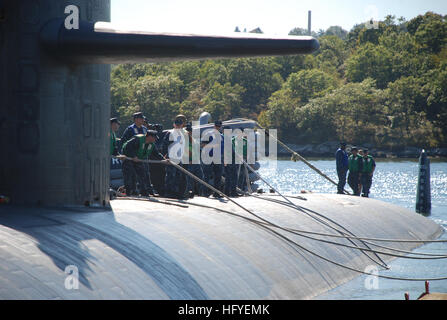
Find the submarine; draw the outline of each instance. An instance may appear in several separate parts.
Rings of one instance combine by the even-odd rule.
[[[411,254],[412,250],[439,237],[444,230],[433,221],[403,208],[376,200],[335,194],[308,194],[292,197],[277,195],[253,195],[236,199],[211,199],[198,197],[184,201],[161,198],[130,198],[109,200],[110,164],[108,133],[110,113],[110,64],[216,58],[304,54],[318,50],[318,41],[311,37],[292,37],[274,38],[246,35],[231,37],[171,34],[121,30],[110,24],[110,1],[2,0],[0,6],[0,140],[2,147],[0,162],[0,194],[10,198],[10,204],[0,204],[0,299],[163,299],[186,300],[311,299],[356,277],[370,267],[387,268],[389,262],[397,257]],[[79,24],[74,22],[79,13]]]

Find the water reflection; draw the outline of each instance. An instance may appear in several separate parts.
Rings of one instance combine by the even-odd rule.
[[[418,167],[417,161],[382,161],[378,160],[371,193],[373,198],[405,207],[413,211],[415,210]],[[260,174],[283,194],[299,194],[303,189],[317,193],[336,193],[336,187],[300,162],[295,163],[287,160],[282,160],[271,166],[266,162],[261,163]],[[416,299],[424,290],[424,282],[395,281],[383,279],[379,279],[379,290],[365,290],[365,276],[360,276],[352,281],[318,297],[318,299],[393,299],[404,300],[404,292],[410,292],[410,299]],[[431,163],[431,181],[432,213],[430,218],[447,230],[447,162],[437,161]],[[392,262],[390,271],[380,271],[385,274],[395,276],[403,275],[410,278],[423,277],[438,277],[447,275],[447,260],[424,260],[420,261],[403,259],[397,259]],[[310,162],[334,180],[337,181],[334,160],[321,159]],[[447,245],[443,243],[433,243],[425,246],[418,250],[422,252],[439,252],[443,254],[447,254]],[[447,292],[447,280],[436,282],[432,282],[430,286],[432,292]],[[260,187],[268,191],[268,187],[261,182]],[[447,232],[441,238],[447,240]]]

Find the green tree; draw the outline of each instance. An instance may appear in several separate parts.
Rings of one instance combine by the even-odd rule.
[[[345,140],[354,143],[377,143],[378,136],[377,133],[381,132],[386,122],[386,118],[383,113],[383,106],[384,96],[382,90],[375,88],[374,80],[367,79],[360,83],[353,83],[347,84],[322,97],[314,99],[304,106],[300,108],[295,109],[295,117],[300,136],[303,139],[314,142],[337,140]]]
[[[256,118],[266,126],[278,128],[282,137],[294,142],[301,141],[320,143],[325,141],[344,138],[355,143],[370,142],[379,147],[397,148],[404,145],[427,146],[447,146],[447,46],[446,17],[432,12],[407,20],[389,15],[379,22],[379,29],[367,29],[364,24],[355,25],[347,34],[341,27],[334,26],[311,34],[319,38],[320,48],[315,54],[253,59],[231,59],[145,64],[125,64],[112,67],[111,84],[112,116],[120,116],[123,126],[131,122],[131,114],[137,111],[144,111],[151,122],[161,122],[170,127],[174,116],[179,112],[184,113],[190,119],[196,119],[202,111],[210,111],[215,118],[247,117]],[[290,35],[307,35],[307,29],[296,28],[290,31]]]
[[[434,70],[427,74],[429,81],[425,87],[429,93],[427,100],[427,118],[433,123],[435,127],[439,128],[439,132],[437,138],[438,145],[447,145],[447,105],[447,60],[441,64],[440,68]]]
[[[336,79],[332,76],[322,71],[314,69],[312,70],[303,70],[297,73],[294,73],[290,75],[285,84],[285,87],[289,89],[291,94],[293,98],[297,98],[302,104],[307,103],[311,99],[323,96],[328,93],[336,87],[337,87],[337,83]]]
[[[241,104],[242,102],[242,95],[244,92],[244,88],[237,84],[233,86],[229,83],[222,85],[220,83],[216,82],[210,90],[209,90],[207,95],[204,99],[204,110],[209,112],[213,119],[228,119],[240,117],[246,115],[246,110],[243,109]]]
[[[343,77],[343,69],[344,63],[348,56],[349,56],[349,52],[346,47],[346,43],[338,37],[333,35],[327,35],[329,36],[324,36],[319,39],[320,44],[320,48],[316,57],[316,62],[320,70],[330,73],[334,74],[338,74]]]
[[[237,84],[245,88],[245,90],[242,96],[242,105],[254,113],[260,112],[262,107],[266,104],[267,100],[273,92],[277,91],[281,87],[283,80],[279,73],[280,67],[273,58],[252,58],[250,59],[238,59],[230,60],[227,68],[230,82],[233,86]]]
[[[261,113],[258,120],[262,126],[269,128],[274,128],[278,130],[278,134],[284,139],[291,141],[296,137],[297,130],[296,129],[296,123],[292,115],[294,114],[296,108],[300,106],[301,102],[299,98],[293,96],[290,89],[287,87],[284,88],[274,93],[269,99],[266,110]]]
[[[283,138],[287,139],[291,139],[296,136],[297,132],[296,121],[292,116],[296,110],[313,98],[323,96],[335,88],[338,84],[334,77],[321,71],[315,70],[303,70],[297,73],[291,74],[280,90],[274,93],[270,98],[267,105],[267,109],[261,114],[258,120],[263,122],[267,127],[276,128]]]
[[[224,64],[217,61],[205,61],[199,71],[199,79],[200,83],[204,85],[207,89],[213,87],[216,82],[222,85],[229,81],[229,76],[227,68]]]
[[[372,78],[376,81],[378,88],[385,88],[389,82],[394,81],[396,77],[392,71],[392,54],[388,48],[380,45],[374,45],[371,43],[367,43],[362,46],[346,60],[346,74],[348,81],[356,82],[360,82],[368,78]]]
[[[199,115],[204,111],[205,104],[204,100],[207,94],[207,90],[202,86],[199,86],[192,90],[189,95],[188,98],[183,101],[180,106],[180,113],[185,115],[189,119],[196,120]]]
[[[419,24],[417,29],[414,34],[417,42],[426,50],[430,52],[437,53],[446,45],[447,41],[447,23],[444,18],[440,15],[434,14],[430,12],[423,17],[423,22]]]
[[[390,54],[390,59],[389,64],[391,68],[392,77],[390,81],[403,77],[412,76],[421,76],[435,67],[435,60],[432,56],[419,53],[419,47],[415,39],[416,38],[409,33],[394,32],[389,34],[383,34],[379,39],[379,43],[381,47],[387,48]]]
[[[396,81],[390,84],[385,92],[387,99],[386,103],[388,107],[387,110],[387,114],[391,122],[391,125],[394,130],[394,136],[398,138],[403,145],[414,143],[414,128],[419,124],[415,123],[417,119],[416,115],[422,112],[426,109],[426,103],[427,95],[423,89],[423,84],[421,79],[410,76],[411,77],[403,77]]]
[[[347,38],[348,32],[341,27],[339,26],[331,26],[325,31],[324,35],[329,36],[335,36],[343,40],[344,40]]]
[[[194,88],[197,84],[197,81],[199,77],[200,67],[200,62],[192,61],[188,61],[184,62],[180,62],[172,63],[170,67],[171,70],[171,74],[178,77],[184,84],[184,92],[182,92],[182,98],[184,98],[188,95],[190,90]]]
[[[273,60],[279,67],[278,71],[282,78],[283,79],[287,79],[290,74],[296,72],[297,72],[305,68],[305,59],[309,56],[299,55],[296,55],[292,56],[284,56],[274,57]]]
[[[298,36],[309,36],[309,32],[308,29],[306,29],[297,27],[293,29],[287,34],[291,35]],[[311,36],[317,38],[320,35],[313,31],[311,31]]]
[[[152,76],[146,76],[139,79],[134,83],[134,94],[132,98],[133,105],[139,106],[140,111],[144,112],[149,122],[160,122],[167,127],[171,126],[175,115],[179,113],[181,95],[183,87],[183,83],[178,77],[171,75],[167,76],[163,75],[158,77]],[[131,112],[135,110],[130,111],[126,108],[120,108],[120,113],[129,117]]]

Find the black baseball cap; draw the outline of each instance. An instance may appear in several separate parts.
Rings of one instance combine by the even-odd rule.
[[[111,118],[110,121],[111,125],[112,123],[116,123],[120,125],[121,124],[119,120],[116,118]]]
[[[145,119],[145,117],[142,112],[136,112],[138,113],[134,113],[133,116],[134,119],[138,118]]]
[[[222,121],[220,120],[216,120],[214,123],[215,126],[221,127],[222,125]]]
[[[357,147],[353,147],[352,146],[351,151],[358,151],[358,148]]]
[[[158,133],[157,131],[153,130],[148,130],[146,134],[146,136],[152,136],[156,137]]]

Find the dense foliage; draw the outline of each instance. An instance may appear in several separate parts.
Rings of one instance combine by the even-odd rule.
[[[447,145],[447,17],[430,12],[408,21],[389,16],[379,23],[379,29],[369,29],[362,25],[356,25],[349,33],[338,26],[313,34],[320,40],[320,50],[313,55],[261,58],[124,65],[114,66],[112,72],[112,115],[120,117],[124,124],[130,123],[132,113],[141,109],[148,117],[150,122],[159,122],[170,128],[175,114],[183,113],[191,120],[196,120],[201,112],[209,111],[214,119],[227,119],[241,117],[256,119],[264,126],[278,129],[281,137],[296,144],[317,143],[342,139],[356,144],[367,143],[386,148],[392,148],[404,146],[439,147]],[[289,34],[294,35],[304,34],[304,30],[295,27]]]

